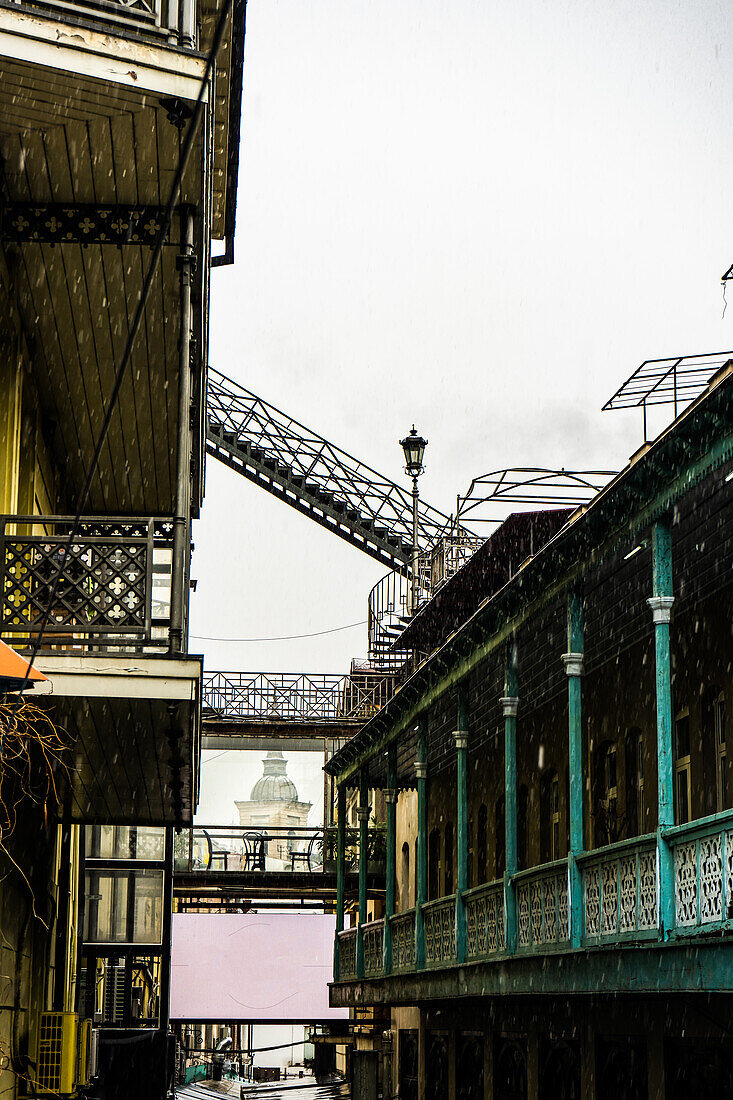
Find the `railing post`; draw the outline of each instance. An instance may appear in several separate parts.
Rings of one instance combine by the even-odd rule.
[[[357,814],[359,822],[359,900],[357,942],[357,977],[361,979],[364,975],[364,949],[363,926],[366,922],[367,914],[367,881],[368,859],[368,825],[371,809],[368,800],[368,773],[364,767],[360,774],[359,803],[357,810]]]
[[[334,946],[334,981],[340,981],[340,954],[339,933],[344,930],[345,903],[345,848],[346,826],[346,788],[344,784],[339,784],[337,794],[337,841],[336,864],[336,934]]]
[[[192,270],[195,259],[193,241],[193,215],[189,209],[181,213],[181,253],[179,257],[181,315],[178,363],[177,447],[175,478],[175,513],[173,519],[173,541],[171,571],[170,617],[170,649],[172,653],[182,653],[186,647],[186,624],[187,591],[184,587],[190,550],[191,464],[191,432],[190,428],[191,384],[190,342],[191,332],[191,292]]]
[[[385,975],[392,972],[392,935],[391,920],[395,910],[396,835],[396,805],[398,800],[396,746],[392,743],[388,750],[388,789],[384,791],[386,806],[386,875],[385,908],[383,943],[383,968]]]
[[[427,742],[424,725],[421,725],[418,737],[418,751],[415,763],[415,774],[417,782],[418,807],[417,814],[417,873],[415,911],[415,955],[416,969],[425,968],[425,946],[423,908],[427,895]]]
[[[465,909],[463,894],[467,887],[468,839],[467,833],[468,803],[467,749],[468,741],[468,728],[465,690],[461,688],[459,692],[458,709],[458,727],[454,734],[456,749],[456,768],[457,804],[456,808],[457,834],[457,874],[455,910],[455,926],[456,962],[461,963],[465,962],[466,946],[466,932]]]
[[[507,647],[505,679],[505,694],[501,699],[505,728],[505,836],[506,864],[504,882],[506,925],[505,931],[507,952],[513,954],[516,948],[517,928],[516,889],[513,880],[518,868],[517,849],[517,784],[516,739],[517,711],[519,705],[516,644],[511,640]]]
[[[653,525],[652,536],[653,595],[647,602],[652,610],[655,635],[656,723],[657,730],[659,901],[660,933],[666,938],[674,927],[674,867],[671,847],[661,834],[664,829],[674,824],[674,798],[673,721],[670,642],[670,622],[673,597],[671,533],[670,520],[664,518]]]
[[[582,681],[584,657],[584,625],[582,596],[578,590],[571,590],[568,595],[567,614],[567,636],[568,652],[562,656],[568,680],[569,794],[570,848],[568,855],[569,897],[569,929],[571,946],[577,948],[581,946],[583,934],[583,914],[582,883],[576,857],[584,850],[584,787],[582,719]]]

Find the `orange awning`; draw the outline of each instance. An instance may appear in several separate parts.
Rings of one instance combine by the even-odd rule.
[[[29,662],[17,653],[9,646],[0,640],[0,692],[18,690],[22,685],[26,678]],[[31,687],[36,683],[47,681],[47,677],[35,667],[32,667],[28,676],[27,687]]]

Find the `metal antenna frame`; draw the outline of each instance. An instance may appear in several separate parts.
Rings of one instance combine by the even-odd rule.
[[[646,360],[637,368],[602,407],[602,411],[641,407],[643,411],[644,442],[647,442],[647,405],[673,404],[675,419],[681,407],[685,407],[704,392],[714,374],[733,358],[733,351],[720,352]]]
[[[582,471],[551,468],[522,467],[497,470],[473,479],[465,495],[457,498],[457,520],[486,504],[501,504],[503,514],[499,516],[471,516],[471,523],[496,523],[506,518],[507,512],[505,505],[530,505],[533,510],[552,508],[576,508],[588,503],[618,471],[602,470]]]

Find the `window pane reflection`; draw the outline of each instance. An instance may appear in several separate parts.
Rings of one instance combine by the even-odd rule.
[[[148,870],[132,871],[112,869],[86,870],[85,877],[85,907],[84,940],[89,943],[141,943],[160,944],[162,940],[163,871]]]
[[[163,860],[165,853],[165,830],[159,827],[109,826],[96,826],[86,828],[85,854],[87,858],[118,859]]]

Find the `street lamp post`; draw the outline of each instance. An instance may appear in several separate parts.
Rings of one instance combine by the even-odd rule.
[[[428,441],[418,434],[413,424],[411,431],[400,443],[403,449],[405,460],[405,472],[413,478],[412,495],[412,555],[409,614],[414,615],[418,609],[419,591],[419,560],[418,537],[418,505],[419,499],[418,478],[424,470],[423,457]]]

